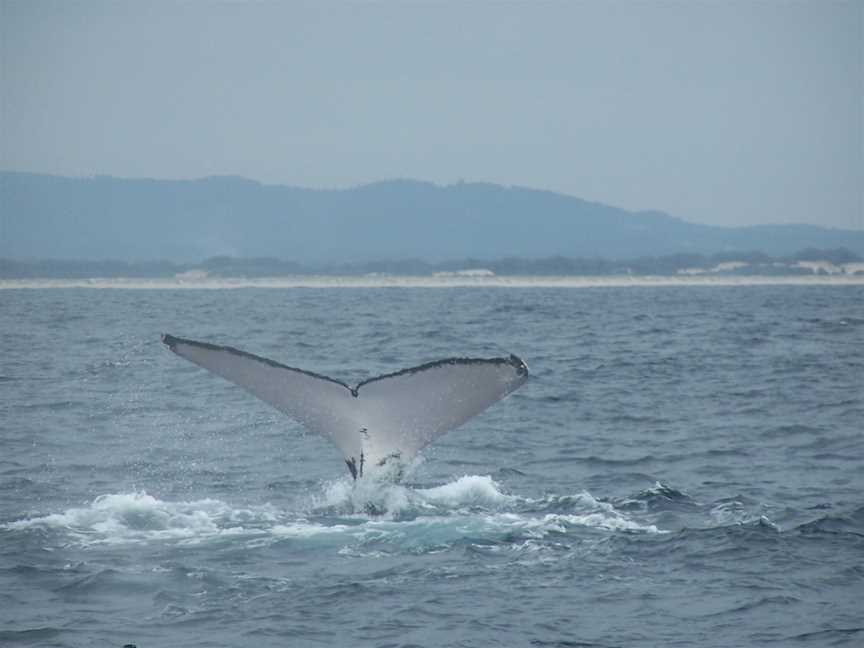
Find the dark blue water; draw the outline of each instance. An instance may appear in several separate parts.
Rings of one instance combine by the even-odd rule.
[[[490,646],[805,646],[864,645],[864,287],[738,287],[532,289],[1,290],[0,301],[0,644],[51,646]],[[160,331],[231,345],[350,382],[442,357],[517,354],[528,362],[533,377],[521,390],[429,448],[403,484],[352,487],[339,452],[245,392],[175,357],[158,342]],[[385,514],[369,515],[369,503]]]

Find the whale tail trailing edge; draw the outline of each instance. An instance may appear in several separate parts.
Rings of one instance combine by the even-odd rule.
[[[493,358],[448,358],[366,380],[353,387],[332,378],[279,363],[238,349],[185,339],[164,334],[161,341],[174,353],[238,385],[313,431],[327,438],[339,448],[354,479],[377,472],[390,462],[407,463],[432,441],[462,424],[521,386],[528,379],[528,367],[516,356]]]

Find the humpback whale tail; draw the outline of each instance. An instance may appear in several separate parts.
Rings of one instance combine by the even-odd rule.
[[[289,366],[230,347],[184,339],[163,333],[162,342],[176,354],[238,385],[313,431],[332,441],[342,453],[349,470],[354,478],[378,471],[387,464],[407,463],[432,441],[467,421],[524,384],[528,377],[527,365],[516,356],[483,359],[475,358],[449,358],[365,380],[353,387],[332,378]]]

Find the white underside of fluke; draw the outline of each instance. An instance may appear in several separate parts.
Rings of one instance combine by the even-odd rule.
[[[179,338],[165,334],[161,339],[174,353],[240,386],[313,431],[331,440],[339,448],[354,477],[377,473],[390,463],[407,464],[428,444],[481,412],[522,385],[528,379],[528,367],[517,357],[480,359],[474,358],[450,358],[366,380],[354,387],[328,377],[284,365],[234,348]]]

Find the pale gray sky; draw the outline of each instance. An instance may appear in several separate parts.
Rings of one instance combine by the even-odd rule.
[[[728,225],[795,222],[864,229],[864,3],[859,1],[749,2],[61,2],[0,0],[2,47],[0,168],[70,175],[106,174],[129,177],[188,178],[233,173],[268,183],[336,188],[395,177],[450,183],[462,179],[545,188],[631,209],[659,209],[694,222]]]

